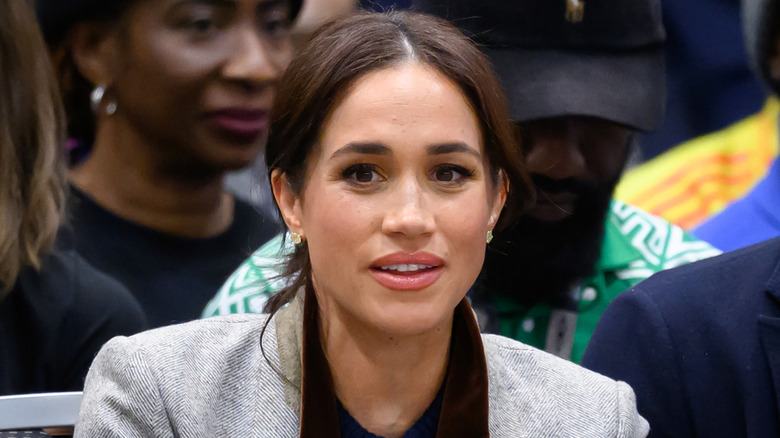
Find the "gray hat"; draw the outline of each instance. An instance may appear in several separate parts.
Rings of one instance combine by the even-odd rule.
[[[772,89],[776,94],[780,94],[780,81],[771,77],[769,58],[774,54],[774,45],[772,40],[780,33],[774,28],[780,24],[776,17],[778,10],[778,0],[742,0],[742,22],[747,52],[752,66],[760,76]]]
[[[663,45],[665,33],[662,23],[660,0],[413,0],[413,10],[432,14],[449,20],[483,47],[484,52],[489,56],[507,94],[513,120],[518,121],[569,115],[595,116],[647,131],[657,127],[663,119],[665,103],[665,79]]]

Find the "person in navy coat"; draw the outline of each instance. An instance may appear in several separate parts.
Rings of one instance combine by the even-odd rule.
[[[649,421],[651,428],[650,437],[780,437],[780,238],[775,238],[740,250],[657,274],[617,297],[603,315],[583,358],[582,365],[612,378],[628,382],[636,392],[639,413]]]

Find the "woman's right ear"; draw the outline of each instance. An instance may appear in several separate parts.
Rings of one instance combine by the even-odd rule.
[[[302,214],[301,195],[294,192],[285,173],[278,169],[274,169],[271,174],[271,183],[274,196],[282,215],[284,221],[290,231],[302,236],[304,235],[304,228],[302,218]]]
[[[117,38],[117,31],[106,24],[92,21],[77,23],[71,30],[68,37],[74,63],[79,73],[96,86],[100,85],[108,86],[114,82],[114,68],[117,54],[121,53]]]

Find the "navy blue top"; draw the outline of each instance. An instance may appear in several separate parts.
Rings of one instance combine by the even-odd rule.
[[[612,378],[625,381],[635,390],[638,412],[652,425],[648,438],[732,437],[780,437],[780,237],[753,246],[658,273],[629,290],[619,294],[602,315],[582,360],[583,366]]]
[[[432,403],[417,422],[404,434],[402,438],[435,438],[438,426],[444,392],[442,387]],[[340,429],[342,438],[383,438],[367,431],[353,418],[340,402],[338,402],[338,416]]]

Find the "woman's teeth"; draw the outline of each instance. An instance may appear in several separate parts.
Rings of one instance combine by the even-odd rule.
[[[381,266],[380,269],[384,271],[391,271],[404,272],[415,271],[432,268],[432,265],[412,264],[401,264],[397,265]]]

